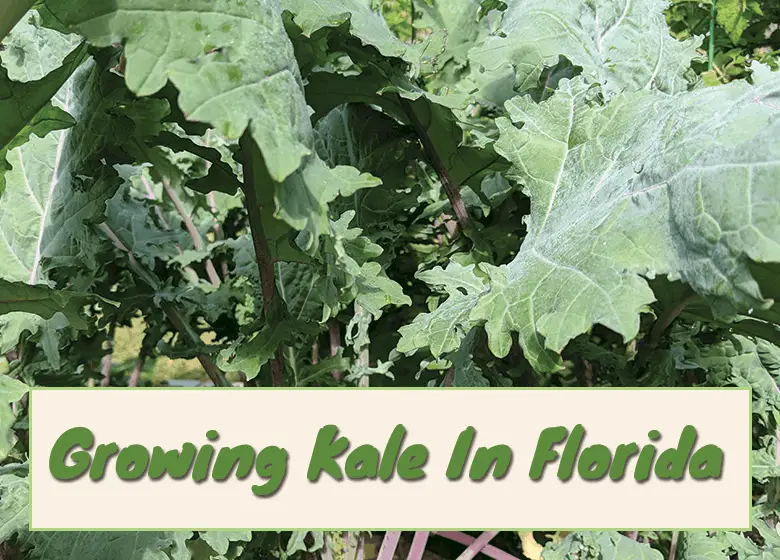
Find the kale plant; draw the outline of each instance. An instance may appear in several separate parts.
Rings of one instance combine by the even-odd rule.
[[[442,557],[456,557],[465,546],[531,558],[780,559],[775,435],[780,414],[780,313],[775,302],[780,296],[780,74],[756,57],[746,81],[701,76],[704,28],[676,25],[693,14],[659,0],[415,0],[394,11],[364,0],[8,0],[0,8],[0,341],[3,407],[0,411],[0,556],[50,559],[354,558],[365,553],[368,535],[321,533],[32,533],[27,530],[27,390],[33,386],[133,386],[145,384],[149,364],[162,358],[197,360],[211,385],[302,387],[351,386],[507,387],[512,386],[750,386],[753,390],[753,532],[681,533],[663,532],[467,535],[415,536],[409,559],[449,539],[461,548],[437,548]],[[720,0],[721,28],[737,38],[757,32],[751,21],[778,12],[770,2]],[[111,360],[118,333],[132,324],[142,324],[143,340],[129,367]],[[383,559],[403,540],[388,532]]]

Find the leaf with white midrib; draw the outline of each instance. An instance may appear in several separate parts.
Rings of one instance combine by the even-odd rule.
[[[6,174],[7,188],[0,202],[0,233],[6,248],[0,248],[0,258],[17,262],[21,268],[12,269],[5,265],[0,272],[0,276],[6,280],[21,281],[34,285],[40,282],[41,253],[44,234],[56,190],[60,183],[63,149],[70,130],[55,131],[43,138],[33,138],[26,144],[12,151],[7,158],[13,169]],[[72,82],[67,83],[62,94],[64,110],[68,111]],[[12,239],[25,239],[27,243],[20,245],[10,243]]]
[[[640,312],[655,298],[643,276],[666,275],[684,280],[722,315],[770,305],[750,271],[749,262],[780,262],[780,199],[777,195],[776,178],[780,162],[780,75],[753,86],[742,82],[673,96],[651,92],[618,95],[604,106],[587,104],[589,89],[582,78],[564,82],[552,97],[539,105],[523,96],[506,103],[510,118],[499,118],[496,150],[514,165],[510,174],[532,199],[527,235],[512,263],[502,266],[480,265],[490,278],[489,290],[469,297],[455,294],[432,314],[418,316],[401,341],[400,350],[442,345],[442,338],[455,333],[457,340],[475,324],[485,324],[491,351],[501,358],[509,352],[514,331],[530,363],[539,370],[555,370],[562,366],[558,353],[574,338],[600,323],[628,340],[638,336]],[[455,328],[441,334],[433,327],[449,317],[456,319]],[[466,308],[457,316],[446,311],[450,300],[459,300]]]
[[[544,68],[556,66],[561,55],[582,68],[588,80],[602,84],[606,95],[610,97],[621,92],[657,89],[670,93],[684,92],[689,84],[683,75],[695,56],[700,38],[678,41],[670,36],[663,12],[667,4],[661,0],[596,0],[589,2],[578,0],[517,0],[507,2],[509,8],[504,12],[499,32],[487,38],[470,52],[470,59],[491,73],[509,71],[506,61],[515,61],[516,82],[522,91],[535,87]]]
[[[100,243],[88,223],[105,214],[105,203],[115,188],[110,177],[98,174],[88,188],[83,188],[75,174],[81,171],[84,163],[99,154],[113,121],[103,104],[113,99],[105,89],[119,82],[117,78],[107,80],[93,60],[81,66],[57,95],[54,102],[72,113],[76,123],[72,128],[51,132],[42,138],[34,137],[11,153],[8,162],[12,169],[5,174],[7,187],[0,198],[0,261],[4,263],[0,273],[1,280],[48,287],[48,271],[54,267],[76,264],[87,274],[96,267],[96,244]],[[5,351],[14,345],[15,339],[25,332],[55,341],[59,336],[57,331],[68,324],[62,315],[53,316],[48,313],[45,321],[38,314],[15,312],[0,317],[0,341]],[[66,312],[72,327],[83,328],[87,325],[80,319],[76,300],[72,301]],[[50,363],[56,370],[60,364],[56,344],[43,345]]]

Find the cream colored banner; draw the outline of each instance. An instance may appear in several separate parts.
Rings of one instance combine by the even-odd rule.
[[[313,390],[215,389],[93,389],[59,390],[34,389],[31,399],[31,526],[34,530],[57,529],[442,529],[744,529],[749,528],[750,480],[750,390],[442,390],[321,389]],[[203,447],[209,429],[219,432],[214,448],[249,444],[258,452],[268,446],[282,446],[289,454],[286,479],[272,497],[256,497],[251,488],[266,481],[253,471],[247,478],[195,483],[192,478],[125,481],[118,478],[116,457],[109,462],[102,480],[95,482],[88,475],[69,482],[57,481],[50,472],[50,457],[56,441],[68,429],[86,426],[95,436],[95,446],[115,442],[120,449],[136,443],[149,449],[180,450],[184,441]],[[677,445],[684,427],[692,424],[699,434],[692,453],[708,444],[721,448],[724,457],[720,479],[694,480],[687,469],[683,480],[661,480],[654,474],[644,483],[634,481],[635,458],[630,461],[623,480],[583,481],[577,470],[567,483],[555,477],[560,460],[548,464],[539,482],[528,476],[541,431],[559,425],[571,430],[579,423],[587,430],[580,450],[599,443],[614,453],[619,444],[649,445],[648,433],[656,429],[662,437],[654,443],[659,453]],[[335,480],[324,472],[314,484],[306,477],[318,430],[333,423],[350,442],[349,451],[336,460],[343,470],[347,453],[366,443],[382,452],[394,428],[401,423],[408,432],[401,450],[422,443],[429,451],[424,480]],[[469,480],[468,471],[477,448],[506,444],[513,452],[512,466],[502,479]],[[458,435],[471,425],[477,430],[464,478],[453,482],[445,475]],[[565,442],[553,448],[562,453]]]

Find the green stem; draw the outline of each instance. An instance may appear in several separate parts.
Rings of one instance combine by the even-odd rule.
[[[35,4],[36,0],[6,0],[0,4],[0,40],[1,42],[29,10]]]
[[[712,0],[711,6],[710,17],[709,39],[708,56],[708,70],[712,71],[714,64],[715,40],[716,21],[717,9],[717,0]]]

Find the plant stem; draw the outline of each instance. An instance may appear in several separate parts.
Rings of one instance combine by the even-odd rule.
[[[590,361],[586,359],[583,360],[584,372],[584,379],[586,387],[593,387],[593,367]]]
[[[467,546],[473,544],[476,540],[476,539],[462,532],[446,531],[441,532],[434,532],[433,534]],[[487,544],[479,551],[484,555],[494,559],[495,560],[519,560],[518,558],[491,545]]]
[[[140,142],[136,142],[136,147],[152,165],[151,172],[163,185],[165,192],[168,196],[179,214],[193,242],[194,249],[201,252],[204,248],[203,240],[191,216],[173,187],[168,177],[164,176],[160,169],[165,168],[160,163],[160,159],[153,149],[148,148]],[[216,287],[220,286],[221,280],[217,273],[213,263],[211,259],[207,257],[205,261],[206,271],[210,282]],[[149,187],[146,192],[150,192]]]
[[[142,372],[145,364],[146,359],[146,355],[142,351],[137,360],[134,368],[129,380],[128,385],[130,387],[137,387],[139,383]]]
[[[217,210],[216,201],[213,193],[209,193],[207,197],[209,204],[213,214],[215,241],[222,241],[224,237],[221,226],[216,216]],[[229,270],[227,261],[223,258],[220,261],[221,274],[224,281],[227,281],[229,277]]]
[[[359,349],[358,358],[358,364],[367,368],[370,364],[370,350],[368,344]],[[370,387],[370,376],[364,375],[359,379],[358,384],[359,387]],[[361,305],[356,305],[356,314],[362,315],[363,309]]]
[[[193,246],[196,251],[200,251],[204,250],[203,241],[196,227],[192,218],[185,208],[183,203],[167,179],[160,176],[166,193],[171,200],[185,225],[193,241]],[[221,280],[217,273],[211,258],[206,258],[205,263],[206,271],[210,282],[216,287],[220,286]]]
[[[320,556],[321,560],[333,560],[334,556],[331,547],[330,537],[327,533],[324,536],[324,544],[322,549],[320,552]]]
[[[468,547],[456,560],[471,560],[484,549],[487,544],[498,534],[498,531],[485,531],[472,543]]]
[[[449,171],[441,159],[427,131],[418,118],[410,102],[399,96],[397,96],[403,109],[410,121],[419,139],[430,162],[436,171],[455,214],[459,225],[462,231],[468,230],[471,226],[471,220],[461,194],[460,187],[454,184]]]
[[[127,254],[131,270],[154,290],[159,290],[161,283],[154,273],[141,265],[137,260],[135,256],[123,243],[107,223],[102,223],[99,227],[114,244],[117,249]],[[160,306],[175,328],[194,345],[200,345],[202,342],[198,334],[184,319],[177,307],[169,303],[165,303]],[[222,371],[217,367],[209,356],[201,354],[197,358],[214,385],[220,387],[227,387],[231,386],[226,380]]]
[[[337,320],[334,319],[329,322],[330,355],[333,357],[337,356],[339,351],[341,348],[341,341],[340,326]],[[336,380],[340,382],[343,378],[343,372],[340,370],[334,370],[333,375]]]
[[[426,531],[417,531],[414,535],[410,550],[408,555],[407,560],[422,560],[430,532]]]
[[[272,258],[264,231],[262,216],[262,209],[258,197],[260,185],[255,184],[256,177],[255,172],[255,157],[262,157],[261,154],[256,154],[257,147],[250,135],[246,132],[241,142],[244,152],[243,164],[244,178],[243,190],[245,195],[245,201],[260,277],[264,311],[266,319],[270,324],[272,312],[272,306],[276,297],[276,287],[274,263]],[[283,386],[284,380],[283,356],[281,348],[277,348],[276,357],[270,361],[273,385],[279,387]]]
[[[110,386],[110,375],[112,363],[112,356],[113,352],[116,324],[113,320],[109,325],[109,329],[107,337],[108,347],[106,353],[103,358],[101,364],[101,368],[102,378],[100,383],[101,387],[106,387]]]
[[[711,0],[710,22],[709,33],[708,58],[708,70],[712,71],[714,64],[715,38],[717,7],[717,0]]]
[[[156,201],[156,196],[145,175],[141,175],[141,181],[144,186],[147,193],[147,197],[149,200]],[[154,208],[162,226],[168,231],[172,229],[166,219],[159,206],[154,206]],[[198,275],[192,267],[187,266],[184,269],[193,284],[197,284],[201,281]],[[176,249],[180,256],[183,252],[179,244],[176,244]]]
[[[679,535],[679,531],[673,531],[670,547],[668,560],[676,560],[676,554],[678,543]]]
[[[450,368],[447,372],[444,379],[443,386],[446,387],[452,387],[454,382],[454,368]]]
[[[661,338],[663,334],[679,315],[683,312],[687,305],[697,297],[695,293],[686,297],[675,306],[664,311],[654,325],[650,335],[650,348],[656,348],[660,342]]]
[[[5,0],[0,6],[0,41],[2,41],[28,11],[35,4],[36,0]]]
[[[312,364],[315,365],[319,363],[319,341],[315,341],[312,346]]]
[[[388,531],[385,535],[378,555],[377,560],[393,560],[399,541],[401,534],[399,531]]]
[[[183,317],[177,308],[171,304],[163,304],[162,308],[173,325],[180,333],[190,339],[190,343],[196,344],[200,343],[200,339],[192,327],[186,323]],[[210,356],[201,353],[197,358],[204,370],[216,387],[228,387],[232,385],[225,379],[224,375],[214,363]]]

